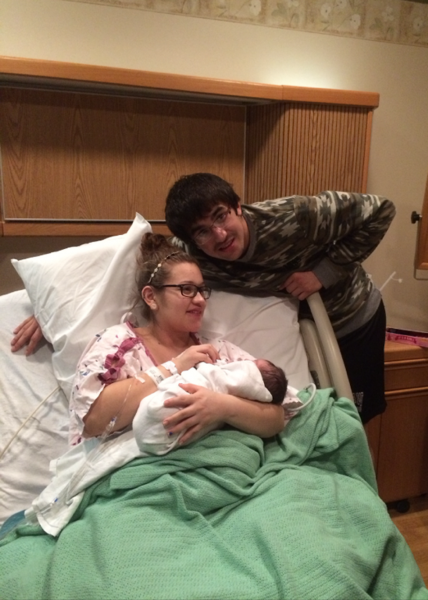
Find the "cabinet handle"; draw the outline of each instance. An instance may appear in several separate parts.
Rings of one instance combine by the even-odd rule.
[[[411,223],[414,224],[421,220],[422,220],[422,215],[416,212],[417,211],[412,211],[411,216]]]

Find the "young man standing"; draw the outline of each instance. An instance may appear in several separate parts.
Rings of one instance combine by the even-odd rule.
[[[347,371],[356,404],[364,424],[384,410],[384,347],[386,320],[381,294],[361,265],[381,241],[395,215],[395,207],[388,199],[374,195],[328,191],[315,196],[294,196],[243,205],[230,184],[218,176],[208,173],[198,173],[182,177],[173,185],[167,196],[165,212],[167,225],[176,237],[175,241],[198,259],[206,284],[218,289],[252,295],[272,295],[289,294],[301,300],[300,316],[311,317],[305,298],[315,292],[320,292],[337,338]]]

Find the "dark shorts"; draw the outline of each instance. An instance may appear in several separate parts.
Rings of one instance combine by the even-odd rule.
[[[384,384],[384,351],[386,324],[386,317],[384,305],[382,301],[373,317],[362,327],[338,339],[338,341],[354,396],[354,400],[364,424],[376,416],[384,412],[386,406]]]

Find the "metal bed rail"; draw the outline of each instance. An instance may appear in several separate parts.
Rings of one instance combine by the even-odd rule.
[[[299,322],[304,343],[308,356],[310,370],[317,386],[321,388],[328,387],[334,387],[338,396],[353,399],[353,395],[341,353],[328,315],[323,302],[318,292],[306,298],[314,320],[303,319]]]

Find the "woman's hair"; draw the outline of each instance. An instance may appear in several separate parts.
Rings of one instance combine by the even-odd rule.
[[[140,254],[137,261],[137,279],[138,301],[141,301],[141,291],[147,285],[152,285],[156,287],[162,286],[168,278],[172,266],[177,264],[188,263],[194,264],[198,266],[196,259],[177,247],[170,243],[166,237],[160,234],[148,232],[143,235],[140,245]],[[143,300],[142,309],[143,316],[147,319],[151,319],[151,311],[149,307]]]

